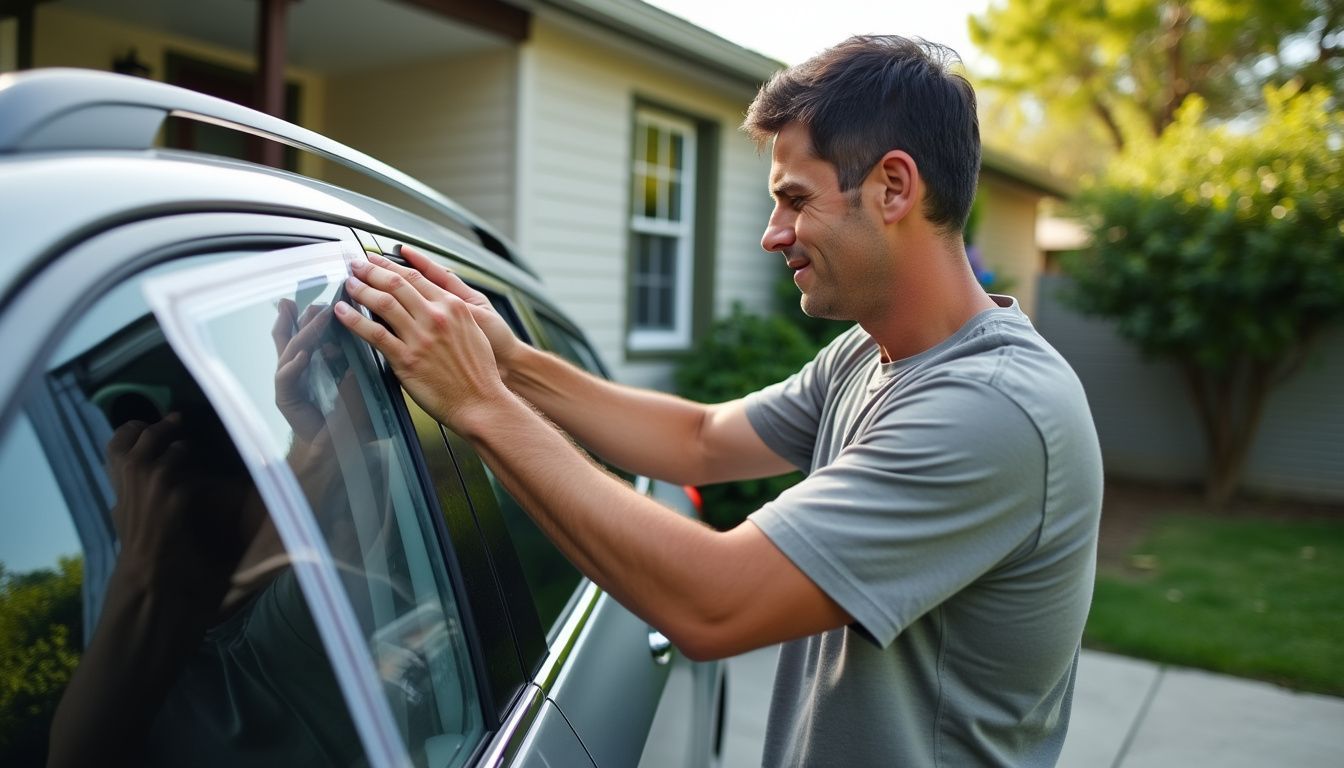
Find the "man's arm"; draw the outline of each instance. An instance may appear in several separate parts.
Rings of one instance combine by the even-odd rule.
[[[709,406],[664,393],[619,385],[591,374],[556,356],[521,343],[493,309],[488,299],[431,259],[409,247],[401,249],[413,270],[373,255],[369,259],[432,298],[431,288],[438,287],[464,300],[491,344],[501,379],[592,452],[614,464],[635,473],[681,484],[698,485],[782,474],[794,468],[765,445],[749,423],[741,400]]]
[[[352,297],[377,311],[390,324],[392,331],[339,303],[335,310],[341,322],[384,354],[407,390],[426,410],[471,441],[504,484],[560,549],[587,575],[626,606],[656,626],[692,658],[719,657],[845,625],[851,618],[773,545],[755,525],[743,525],[723,534],[681,516],[642,496],[593,464],[503,384],[496,367],[491,342],[476,321],[480,314],[456,296],[382,268],[360,264],[349,286]],[[635,442],[653,440],[631,424],[624,424]],[[584,403],[602,415],[607,403]]]

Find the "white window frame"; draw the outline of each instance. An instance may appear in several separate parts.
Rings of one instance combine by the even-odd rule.
[[[636,237],[641,234],[676,238],[673,292],[673,327],[669,329],[638,327],[634,312],[635,274],[638,264],[637,254],[631,261],[631,278],[629,284],[631,313],[627,346],[633,351],[648,351],[684,349],[690,346],[692,319],[694,214],[697,154],[697,127],[693,121],[641,106],[635,112],[631,174],[630,236],[632,256]],[[680,182],[680,220],[674,221],[664,215],[672,201],[660,197],[658,204],[660,216],[651,217],[644,215],[642,182],[650,173],[645,151],[646,126],[654,126],[665,136],[675,133],[682,137],[681,166],[670,179]],[[653,166],[656,174],[662,170],[662,166]]]

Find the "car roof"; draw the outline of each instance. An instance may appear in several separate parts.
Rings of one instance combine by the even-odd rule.
[[[70,245],[119,224],[175,213],[220,212],[270,213],[327,221],[408,240],[452,254],[538,298],[542,292],[539,281],[519,267],[447,227],[378,200],[322,181],[243,162],[185,152],[148,150],[80,151],[36,151],[0,156],[0,232],[4,232],[5,248],[0,250],[0,297],[6,296],[35,271]]]
[[[350,225],[449,251],[540,299],[539,283],[505,237],[454,201],[386,164],[310,130],[224,100],[158,82],[90,70],[52,69],[0,75],[0,228],[8,245],[0,259],[0,297],[5,297],[63,247],[116,224],[177,212],[238,211],[284,214]],[[429,208],[442,224],[323,181],[236,160],[154,148],[155,138],[168,116],[197,120],[274,140],[305,151],[373,179]]]

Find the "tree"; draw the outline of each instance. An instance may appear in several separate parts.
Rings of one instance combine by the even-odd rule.
[[[1136,135],[1159,136],[1189,97],[1200,96],[1211,115],[1232,116],[1258,100],[1261,87],[1294,81],[1304,88],[1320,84],[1337,93],[1344,67],[1344,3],[1339,0],[1008,0],[969,20],[972,41],[998,63],[998,74],[984,79],[986,85],[1037,98],[1046,124],[1070,124],[1087,114],[1100,123],[1117,151]]]
[[[1291,85],[1265,91],[1264,116],[1250,132],[1245,125],[1208,125],[1202,97],[1190,97],[1160,138],[1132,142],[1102,177],[1083,190],[1077,202],[1094,234],[1094,249],[1064,263],[1076,286],[1067,298],[1082,311],[1115,319],[1118,332],[1148,355],[1173,361],[1181,369],[1198,412],[1209,454],[1207,500],[1220,507],[1233,495],[1268,395],[1299,367],[1319,331],[1344,317],[1344,113],[1332,108],[1325,88],[1302,92]]]
[[[78,663],[83,630],[81,594],[82,558],[61,558],[57,570],[40,570],[19,574],[9,573],[0,562],[0,765],[40,765],[46,762],[48,728],[59,698]]]

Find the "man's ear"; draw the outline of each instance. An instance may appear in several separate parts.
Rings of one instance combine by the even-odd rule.
[[[873,174],[882,191],[881,208],[884,222],[889,224],[899,222],[916,209],[921,194],[922,182],[917,165],[909,154],[901,150],[891,150],[882,157],[874,168]]]

